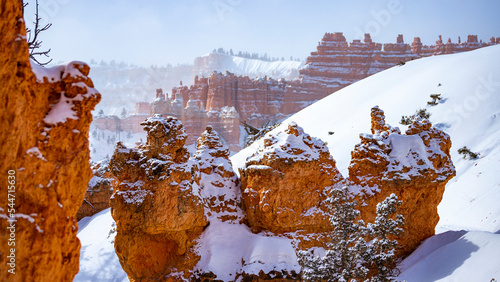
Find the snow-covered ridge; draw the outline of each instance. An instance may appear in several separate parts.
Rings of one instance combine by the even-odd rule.
[[[221,72],[228,71],[237,75],[246,75],[252,77],[261,77],[266,76],[277,79],[284,78],[288,80],[293,79],[298,77],[298,70],[303,64],[303,62],[297,61],[275,61],[271,62],[262,60],[245,58],[216,53],[211,53],[195,59],[193,70],[193,75],[204,75],[205,77],[209,76],[211,72],[216,71]]]

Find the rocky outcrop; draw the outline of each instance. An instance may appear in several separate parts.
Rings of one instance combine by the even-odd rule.
[[[303,129],[294,123],[290,123],[287,129],[274,135],[268,135],[264,138],[263,143],[252,156],[247,159],[244,168],[240,169],[242,198],[247,216],[248,224],[254,232],[265,230],[279,234],[285,232],[291,232],[302,230],[310,233],[330,230],[328,205],[326,200],[332,188],[343,182],[343,177],[336,168],[335,163],[323,141],[303,133]]]
[[[375,106],[371,112],[372,121],[371,128],[371,134],[360,134],[361,143],[357,145],[352,153],[352,158],[349,170],[350,189],[360,203],[358,207],[365,222],[373,222],[376,215],[376,205],[394,192],[402,202],[399,212],[405,217],[405,236],[399,240],[400,249],[400,255],[407,255],[418,246],[420,242],[434,234],[435,227],[439,219],[437,207],[442,198],[446,184],[455,174],[455,170],[451,161],[450,152],[451,143],[450,138],[446,133],[433,127],[429,121],[415,116],[405,135],[401,134],[398,128],[394,128],[385,123],[384,111]]]
[[[107,159],[98,163],[93,164],[91,168],[93,173],[93,176],[90,181],[87,188],[83,202],[80,207],[76,215],[78,221],[84,217],[91,216],[105,209],[109,208],[109,201],[113,191],[112,185],[113,177],[109,169]]]
[[[189,154],[185,146],[187,136],[181,123],[174,117],[164,118],[158,115],[148,119],[142,124],[147,132],[147,142],[134,148],[127,148],[119,142],[110,162],[110,168],[117,181],[111,201],[111,211],[117,225],[117,234],[115,240],[115,249],[123,269],[132,281],[163,280],[167,276],[188,275],[188,271],[196,265],[197,257],[190,249],[194,244],[194,239],[200,235],[207,222],[198,185],[193,182],[192,165],[188,160]]]
[[[241,221],[244,216],[241,207],[241,194],[239,190],[239,180],[234,171],[229,157],[230,153],[228,147],[222,144],[217,133],[213,130],[211,126],[207,126],[205,130],[197,141],[197,150],[193,157],[195,164],[195,171],[194,178],[200,189],[200,194],[205,204],[208,218],[215,218],[222,222],[228,221],[237,223]]]
[[[88,78],[89,68],[86,64],[79,62],[71,62],[65,65],[48,68],[42,68],[30,62],[21,1],[2,1],[0,12],[0,27],[2,31],[0,43],[0,99],[2,107],[0,113],[0,156],[2,160],[0,167],[10,185],[1,191],[5,193],[0,199],[0,242],[1,246],[0,267],[0,281],[71,281],[78,271],[80,242],[76,236],[78,228],[75,216],[92,174],[89,165],[88,132],[92,117],[90,113],[100,99],[100,95],[93,87],[92,81]]]
[[[298,79],[288,80],[267,78],[251,78],[247,76],[240,76],[230,73],[207,72],[203,67],[201,73],[206,75],[210,74],[208,78],[196,75],[193,85],[174,87],[169,98],[161,92],[149,106],[145,103],[138,103],[135,109],[140,108],[140,112],[121,121],[121,128],[135,132],[140,131],[139,123],[144,119],[143,115],[156,114],[172,115],[178,117],[184,124],[188,137],[187,144],[193,144],[208,124],[212,125],[232,151],[239,151],[242,138],[239,126],[243,120],[254,126],[260,127],[269,122],[279,121],[336,91],[366,77],[410,60],[428,56],[468,51],[498,43],[500,38],[491,38],[489,43],[478,41],[477,35],[469,35],[466,42],[452,43],[450,38],[445,44],[440,36],[435,45],[427,46],[421,43],[420,38],[416,37],[411,45],[404,43],[403,35],[398,35],[395,43],[373,43],[370,34],[365,34],[364,40],[354,40],[349,44],[341,32],[336,33],[326,33],[314,52],[307,58],[306,65],[299,70],[300,74]],[[220,58],[229,56],[221,54],[211,54],[198,60],[195,64],[220,67]],[[117,127],[110,124],[110,119],[96,121],[98,128],[112,130]]]

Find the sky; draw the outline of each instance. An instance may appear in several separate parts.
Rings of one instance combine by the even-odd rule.
[[[44,48],[51,48],[51,56],[55,62],[75,60],[90,62],[90,59],[131,63],[143,66],[192,63],[195,57],[204,55],[216,48],[222,47],[226,50],[256,52],[274,57],[297,58],[305,60],[326,32],[343,32],[347,40],[361,39],[364,33],[370,33],[374,42],[387,43],[395,42],[398,34],[403,34],[406,43],[411,43],[414,37],[420,37],[424,44],[431,45],[442,35],[444,40],[451,38],[455,43],[460,35],[463,42],[469,34],[475,34],[484,41],[489,41],[490,36],[500,37],[500,0],[463,1],[459,0],[361,0],[357,1],[345,0],[191,0],[39,0],[39,12],[43,22],[52,23],[51,28],[40,35]],[[29,0],[30,5],[24,10],[28,27],[33,20],[34,0]]]

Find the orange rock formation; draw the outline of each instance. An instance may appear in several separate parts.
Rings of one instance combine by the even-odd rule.
[[[84,195],[87,184],[92,175],[89,165],[88,134],[89,126],[92,119],[90,112],[100,99],[100,94],[93,88],[93,84],[88,76],[90,67],[80,62],[72,62],[64,66],[58,66],[51,68],[42,68],[30,62],[24,22],[22,1],[2,1],[0,12],[0,96],[2,108],[0,112],[0,156],[2,160],[0,167],[6,182],[8,174],[12,176],[9,188],[3,189],[4,194],[0,199],[0,243],[1,247],[0,266],[0,281],[71,281],[79,270],[80,243],[76,236],[78,228],[75,216]]]
[[[275,136],[269,135],[264,138],[263,145],[247,160],[244,168],[240,170],[242,196],[249,226],[255,231],[266,230],[276,233],[291,232],[299,230],[310,232],[318,232],[330,230],[329,213],[325,200],[329,195],[329,191],[338,183],[343,182],[343,177],[337,169],[335,163],[323,141],[307,135],[301,127],[292,122],[285,131],[279,133]]]
[[[194,269],[200,259],[196,255],[196,240],[208,223],[219,224],[228,221],[232,224],[246,223],[255,234],[264,231],[267,236],[285,236],[295,241],[293,248],[300,249],[321,246],[332,227],[329,221],[330,213],[326,200],[331,190],[346,183],[323,142],[307,134],[292,121],[284,131],[267,134],[253,155],[249,156],[240,172],[241,187],[228,159],[229,151],[210,125],[197,141],[197,151],[190,161],[184,145],[186,135],[180,122],[172,117],[164,118],[157,116],[144,123],[148,136],[148,142],[132,150],[119,145],[111,161],[111,168],[118,181],[112,200],[112,213],[117,223],[116,251],[125,270],[132,280],[165,279],[180,279],[179,273],[205,279],[216,278],[213,273],[199,273],[200,269]],[[386,123],[383,111],[376,107],[372,109],[372,134],[361,134],[361,142],[353,151],[349,174],[350,191],[360,204],[358,208],[365,222],[374,222],[376,205],[394,192],[403,203],[398,212],[405,217],[406,236],[400,240],[400,256],[410,254],[420,242],[433,234],[438,220],[437,207],[444,191],[444,186],[455,173],[449,154],[451,143],[448,135],[432,127],[428,120],[414,118],[405,135]],[[258,274],[232,273],[253,281],[271,277],[276,274],[263,272]],[[295,273],[283,271],[283,277],[296,277]]]
[[[405,135],[401,134],[397,128],[393,128],[385,122],[384,112],[377,107],[373,107],[371,113],[372,121],[371,128],[372,134],[360,134],[361,143],[357,145],[352,153],[352,159],[349,168],[349,179],[352,185],[351,187],[360,203],[358,207],[365,222],[373,222],[376,215],[376,205],[393,193],[403,202],[398,212],[405,217],[405,237],[399,240],[402,256],[410,253],[425,239],[433,235],[439,219],[437,207],[442,198],[446,183],[456,174],[449,152],[451,145],[450,137],[445,133],[433,127],[429,121],[415,116]]]
[[[109,208],[109,201],[113,191],[111,181],[112,183],[112,175],[109,170],[108,165],[105,161],[100,161],[102,162],[97,163],[92,166],[93,176],[90,181],[88,185],[84,200],[79,209],[76,216],[78,221],[84,217],[91,216],[105,209]]]
[[[110,162],[110,168],[117,180],[114,193],[110,201],[112,214],[117,224],[117,234],[115,240],[115,249],[124,270],[132,281],[144,281],[153,279],[162,280],[167,276],[192,269],[198,260],[190,250],[194,244],[193,240],[200,235],[207,222],[202,199],[199,195],[199,187],[193,182],[192,165],[188,162],[189,154],[184,145],[187,137],[181,123],[173,117],[164,118],[156,115],[144,122],[144,128],[147,132],[147,142],[135,148],[126,148],[119,142]]]
[[[228,147],[222,144],[217,133],[213,130],[211,126],[207,126],[205,130],[197,141],[197,150],[193,157],[195,164],[195,171],[194,178],[196,182],[200,187],[200,194],[203,199],[207,213],[209,218],[215,217],[223,222],[227,221],[238,222],[243,219],[243,213],[241,209],[241,195],[239,189],[239,180],[236,174],[233,170],[229,156],[230,153]]]

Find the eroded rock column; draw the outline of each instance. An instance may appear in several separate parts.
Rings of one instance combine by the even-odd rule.
[[[451,161],[450,152],[451,143],[450,138],[446,133],[433,127],[429,120],[413,116],[413,122],[409,127],[405,134],[401,134],[398,128],[394,128],[385,123],[384,111],[375,106],[371,111],[372,121],[371,128],[372,134],[360,134],[361,143],[357,145],[352,153],[352,159],[349,168],[349,179],[351,183],[351,191],[359,202],[358,208],[362,218],[366,222],[373,222],[376,215],[376,205],[394,192],[403,202],[398,212],[405,217],[405,236],[399,240],[400,255],[406,255],[412,252],[425,239],[433,235],[439,219],[437,207],[442,198],[446,184],[455,174],[455,169]]]
[[[157,115],[142,123],[147,133],[147,142],[134,148],[127,148],[119,143],[110,162],[111,170],[118,182],[110,202],[113,216],[117,225],[117,235],[115,239],[115,248],[121,264],[131,280],[144,281],[154,279],[163,280],[167,277],[189,277],[189,271],[196,265],[198,258],[190,249],[194,244],[194,239],[200,235],[207,222],[202,201],[199,194],[199,186],[193,181],[192,166],[188,160],[189,156],[185,143],[187,136],[180,121],[172,117],[163,118]]]
[[[290,123],[285,131],[264,137],[263,144],[252,156],[248,158],[244,168],[240,169],[242,197],[247,216],[248,224],[254,232],[265,230],[277,233],[290,232],[301,230],[311,233],[331,230],[327,200],[330,191],[334,186],[343,182],[343,178],[335,166],[335,162],[331,156],[324,142],[305,133],[301,127],[294,123]]]

